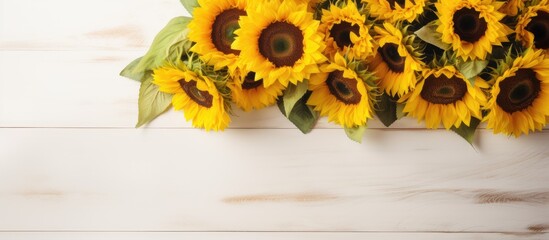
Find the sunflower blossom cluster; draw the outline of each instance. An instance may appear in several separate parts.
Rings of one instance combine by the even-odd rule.
[[[182,116],[194,127],[208,131],[221,131],[227,129],[236,114],[234,108],[247,112],[275,106],[304,133],[310,132],[321,117],[342,127],[350,138],[360,142],[370,120],[377,119],[388,127],[402,117],[414,118],[426,128],[452,130],[471,142],[479,124],[494,132],[517,137],[543,130],[549,120],[549,0],[180,0],[188,15],[173,18],[160,32],[145,55],[131,62],[120,74],[140,82],[138,127],[149,123],[163,113],[171,109],[182,112]]]

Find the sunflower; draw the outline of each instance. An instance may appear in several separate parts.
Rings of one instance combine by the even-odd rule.
[[[488,128],[493,129],[494,133],[504,133],[509,135],[513,134],[517,137],[530,131],[541,130],[549,120],[549,56],[544,54],[542,50],[535,51],[530,49],[522,56],[518,57],[511,63],[505,65],[500,74],[496,77],[495,82],[491,91],[491,97],[486,108],[491,110],[484,120],[488,122]]]
[[[301,4],[299,3],[304,3],[308,4],[308,8],[310,11],[314,11],[318,6],[327,0],[295,0],[296,3]]]
[[[242,16],[239,22],[241,28],[236,31],[237,37],[231,47],[241,51],[240,62],[247,70],[255,72],[255,80],[263,79],[264,86],[268,87],[279,81],[286,88],[290,82],[295,84],[309,78],[311,74],[319,72],[318,64],[326,61],[326,57],[322,54],[324,48],[323,37],[318,31],[319,21],[313,20],[313,15],[307,11],[307,3],[298,4],[293,1],[272,0],[272,1],[259,2],[257,7],[247,9],[247,16]]]
[[[418,16],[422,14],[426,5],[427,0],[363,0],[361,1],[368,4],[369,10],[370,15],[374,17],[378,20],[384,20],[393,23],[400,21],[406,21],[410,23],[414,21]]]
[[[493,45],[501,46],[501,43],[509,41],[507,35],[511,34],[512,30],[508,27],[499,21],[506,15],[497,11],[498,7],[497,3],[490,0],[441,0],[435,4],[439,18],[439,24],[436,30],[443,35],[441,40],[446,43],[451,44],[454,51],[456,51],[458,56],[466,60],[470,59],[474,60],[478,59],[482,60],[486,59],[487,53],[491,53]]]
[[[355,3],[350,1],[342,8],[335,5],[331,5],[329,10],[322,9],[322,17],[319,31],[325,34],[326,47],[325,54],[333,58],[334,54],[338,51],[346,53],[349,58],[365,58],[373,53],[373,40],[368,31],[368,27],[365,26],[366,17],[360,13]]]
[[[175,110],[182,110],[187,121],[192,120],[193,127],[198,128],[203,128],[208,131],[212,130],[216,131],[223,130],[227,127],[230,122],[230,118],[225,108],[224,101],[211,79],[203,76],[200,76],[184,67],[162,67],[154,70],[154,78],[153,83],[159,86],[159,91],[173,95],[172,104]]]
[[[545,0],[536,5],[527,8],[523,14],[519,17],[517,26],[516,27],[516,35],[517,39],[521,41],[524,46],[528,48],[532,47],[532,46],[538,49],[549,49],[549,1]]]
[[[453,66],[445,66],[437,69],[425,69],[422,73],[423,80],[419,82],[415,89],[400,100],[402,102],[406,102],[403,112],[404,112],[420,121],[425,120],[427,128],[437,129],[441,124],[447,129],[453,127],[460,127],[462,123],[469,127],[472,117],[482,120],[481,108],[486,102],[486,96],[481,88],[487,88],[490,86],[478,76],[473,85]]]
[[[242,71],[242,73],[238,72],[233,78],[233,82],[228,85],[231,90],[233,102],[245,111],[257,110],[275,104],[278,98],[282,93],[285,88],[282,84],[275,82],[272,86],[266,87],[263,84],[263,80],[255,81],[255,73],[253,72]]]
[[[234,31],[239,28],[238,20],[242,16],[246,15],[246,8],[248,4],[248,0],[198,0],[200,7],[195,8],[193,13],[194,17],[189,26],[190,31],[188,36],[190,40],[196,43],[190,50],[200,55],[201,60],[208,64],[215,66],[216,70],[227,66],[232,73],[237,66],[237,62],[239,51],[230,47],[235,37]]]
[[[326,64],[321,67],[323,73],[314,74],[309,81],[309,89],[312,93],[307,104],[313,106],[316,111],[319,111],[321,116],[327,116],[329,120],[335,122],[340,125],[350,128],[365,125],[368,119],[373,118],[373,100],[371,96],[372,87],[365,83],[373,76],[360,73],[357,68],[352,66],[338,53],[335,54],[333,63]]]
[[[523,9],[524,7],[524,0],[506,0],[502,6],[499,9],[500,12],[504,13],[509,16],[514,16],[518,15],[519,11]]]
[[[410,51],[416,49],[412,46],[413,38],[413,34],[403,38],[403,33],[390,23],[383,23],[384,28],[374,27],[375,32],[378,34],[375,38],[379,45],[376,49],[377,53],[374,58],[370,61],[370,65],[378,79],[378,86],[388,94],[393,96],[397,95],[401,96],[407,92],[417,84],[416,71],[421,70],[421,61],[417,59],[417,53]]]

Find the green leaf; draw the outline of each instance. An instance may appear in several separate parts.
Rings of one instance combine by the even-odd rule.
[[[359,143],[362,143],[363,138],[366,128],[366,126],[357,126],[359,127],[349,128],[345,128],[345,131],[348,137],[352,140]]]
[[[144,125],[149,123],[161,114],[168,110],[171,104],[172,95],[160,92],[155,84],[152,83],[152,75],[148,75],[143,81],[141,85],[139,99],[138,103],[139,107],[139,115],[138,122],[136,126],[138,128]]]
[[[131,74],[135,74],[139,72],[143,72],[157,68],[163,65],[168,60],[175,60],[170,58],[179,57],[182,52],[180,51],[188,51],[190,44],[186,38],[189,31],[187,26],[191,19],[187,17],[178,17],[171,20],[164,29],[161,30],[154,40],[149,50],[137,65],[133,69]]]
[[[142,82],[146,71],[139,71],[135,70],[135,68],[140,61],[141,61],[142,57],[133,61],[121,71],[120,75],[137,81]]]
[[[282,99],[278,100],[278,106],[281,112],[302,132],[306,134],[312,131],[317,122],[319,117],[318,113],[311,108],[306,103],[312,93],[308,92],[297,102],[290,113],[286,114],[284,107],[284,103]]]
[[[298,103],[291,113],[288,118],[301,132],[305,134],[310,133],[316,124],[318,120],[319,116],[315,111],[304,103]]]
[[[401,119],[406,115],[403,110],[404,110],[405,106],[405,104],[401,103],[397,103],[396,108],[396,113],[397,119]]]
[[[460,124],[462,125],[458,128],[453,127],[450,129],[459,135],[469,143],[472,145],[473,143],[475,134],[478,127],[481,121],[480,120],[475,118],[471,118],[470,126],[466,126],[465,124]]]
[[[287,115],[284,108],[284,103],[282,99],[280,97],[277,102],[277,105],[281,113],[286,117],[287,117]]]
[[[466,78],[474,85],[474,81],[476,76],[477,76],[487,67],[489,62],[486,60],[471,60],[473,61],[469,61],[461,63],[457,66],[458,71],[460,71],[464,76]]]
[[[385,93],[383,94],[382,94],[378,103],[377,104],[377,108],[376,113],[380,121],[387,127],[391,126],[397,119],[398,121],[397,110],[397,105],[396,101],[391,98],[390,96]]]
[[[292,112],[293,109],[297,102],[307,93],[308,89],[308,81],[304,81],[297,84],[298,85],[289,84],[283,95],[284,111],[285,112]]]
[[[449,50],[451,46],[452,45],[442,42],[442,34],[437,31],[436,32],[437,24],[436,26],[436,21],[432,21],[420,29],[415,32],[415,35],[419,37],[422,40],[441,49],[445,50]]]
[[[181,3],[187,11],[192,17],[194,9],[199,6],[198,1],[196,0],[180,0]]]

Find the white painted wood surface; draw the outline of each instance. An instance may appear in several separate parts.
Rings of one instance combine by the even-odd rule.
[[[458,240],[469,239],[492,240],[540,240],[547,239],[547,234],[530,234],[526,235],[483,233],[454,233],[450,234],[446,233],[385,233],[381,232],[375,233],[329,233],[325,232],[319,233],[258,233],[254,232],[242,233],[225,232],[209,233],[197,233],[147,232],[133,233],[123,232],[111,233],[97,232],[75,233],[49,233],[40,232],[36,233],[0,233],[0,238],[4,238],[12,240],[42,239],[49,240],[74,240],[77,234],[79,240],[113,239],[122,240],[146,240],[153,239],[157,240],[180,239],[207,240],[330,240],[334,239],[343,240],[399,240],[403,239],[410,240]]]
[[[239,112],[230,129],[223,133],[209,133],[189,128],[181,113],[171,112],[161,117],[146,129],[133,130],[137,111],[138,83],[116,76],[124,65],[143,54],[156,33],[170,18],[185,12],[177,0],[70,1],[66,0],[0,0],[0,168],[0,239],[317,239],[549,239],[549,130],[515,140],[481,129],[474,148],[450,132],[425,130],[413,120],[403,120],[391,129],[382,129],[380,123],[373,121],[362,145],[347,140],[343,131],[323,120],[311,135],[303,135],[282,117],[275,108],[251,113]]]

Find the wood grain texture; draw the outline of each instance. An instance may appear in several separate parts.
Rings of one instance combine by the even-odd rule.
[[[132,128],[136,123],[138,112],[137,104],[139,88],[138,82],[117,76],[122,68],[141,53],[136,51],[125,52],[115,51],[4,51],[0,56],[0,113],[0,127],[104,127]],[[236,108],[230,128],[249,128],[296,129],[280,112],[277,107],[246,113]],[[191,128],[191,124],[186,122],[182,112],[171,111],[159,117],[148,128]],[[420,128],[424,126],[413,119],[404,119],[394,124],[393,128]],[[317,128],[341,128],[337,125],[330,123],[324,118],[318,123]],[[379,121],[370,121],[369,128],[385,128]],[[41,64],[29,65],[27,61],[31,59]]]
[[[385,233],[381,232],[375,233],[331,233],[327,232],[317,233],[292,233],[252,232],[220,232],[214,233],[178,232],[144,232],[130,233],[126,232],[112,233],[105,232],[63,233],[46,233],[42,232],[34,233],[4,233],[0,232],[0,239],[4,240],[26,240],[31,239],[54,240],[71,240],[75,239],[84,240],[110,239],[125,240],[166,240],[181,239],[204,240],[310,240],[400,240],[404,239],[409,240],[459,240],[470,239],[493,240],[544,240],[548,238],[549,234],[531,234],[519,235],[508,233],[446,233]]]
[[[158,31],[168,23],[171,18],[183,15],[188,15],[178,0],[119,0],[115,1],[103,0],[90,1],[46,0],[42,1],[24,0],[1,0],[2,14],[0,18],[1,27],[0,50],[97,50],[101,49],[112,50],[143,50],[147,48]]]
[[[138,83],[118,76],[121,69],[132,60],[144,54],[155,35],[174,16],[187,14],[178,0],[98,0],[94,1],[44,0],[0,0],[0,168],[0,240],[39,239],[264,239],[268,240],[289,239],[449,239],[549,239],[549,130],[518,139],[492,135],[488,130],[480,130],[474,148],[450,132],[426,130],[412,118],[399,121],[392,129],[386,129],[377,121],[371,121],[363,145],[350,142],[340,128],[321,119],[313,134],[303,135],[274,108],[248,113],[237,111],[230,130],[217,134],[191,129],[180,112],[168,112],[145,129],[132,130],[136,121]]]
[[[0,129],[0,177],[0,230],[9,231],[53,230],[58,231],[382,231],[390,232],[417,231],[544,233],[549,222],[548,187],[549,150],[543,147],[549,133],[545,132],[519,140],[507,139],[481,130],[481,147],[476,150],[463,141],[444,131],[401,130],[397,131],[369,130],[363,145],[347,141],[340,130],[324,129],[305,136],[294,130],[232,130],[218,134],[209,134],[199,130],[183,129],[146,129],[142,131],[119,129]]]
[[[132,60],[143,54],[138,51],[3,51],[0,57],[0,127],[54,127],[63,128],[70,127],[95,128],[133,128],[136,124],[138,112],[137,104],[139,88],[138,82],[117,76],[121,69]],[[243,112],[234,107],[235,111],[230,128],[261,129],[298,129],[284,117],[275,106],[263,110],[251,112]],[[191,128],[191,124],[185,121],[182,112],[169,111],[151,123],[147,128]],[[424,128],[424,123],[418,123],[416,119],[405,118],[398,121],[390,127],[395,129]],[[321,118],[316,127],[318,129],[341,129],[339,125],[328,122],[326,118]],[[386,129],[377,119],[368,122],[368,128],[379,129]],[[27,64],[29,59],[40,64]],[[479,128],[485,128],[484,124]]]

